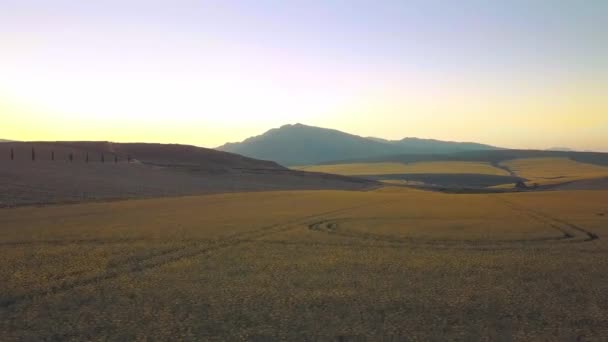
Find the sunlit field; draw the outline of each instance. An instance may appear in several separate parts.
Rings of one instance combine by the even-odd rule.
[[[264,192],[7,209],[0,210],[0,340],[142,340],[146,339],[179,340],[199,339],[232,340],[274,339],[301,340],[408,338],[422,340],[603,340],[608,335],[608,246],[604,237],[608,232],[608,191],[590,191],[455,195],[389,187],[369,192],[329,191]]]
[[[578,162],[567,158],[530,158],[526,159],[519,159],[502,162],[501,165],[508,168],[519,176],[528,179],[530,183],[536,183],[542,185],[563,183],[578,180],[608,177],[608,167]]]
[[[496,175],[510,175],[507,171],[493,166],[489,163],[481,162],[463,162],[440,161],[436,162],[418,162],[405,164],[403,163],[364,163],[342,164],[318,165],[296,167],[299,169],[314,172],[321,172],[352,176],[371,175],[406,174],[473,174]]]
[[[88,1],[0,0],[0,342],[192,341],[413,342],[608,341],[608,1],[249,1]]]

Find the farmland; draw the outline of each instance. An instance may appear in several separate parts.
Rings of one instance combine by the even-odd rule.
[[[527,179],[532,183],[537,183],[541,185],[555,184],[582,180],[608,177],[608,167],[579,162],[566,158],[529,158],[525,159],[518,159],[502,162],[501,165],[508,168],[518,175]]]
[[[602,340],[608,336],[608,246],[604,237],[608,234],[608,191],[586,191],[456,195],[388,187],[372,191],[288,191],[241,193],[7,209],[0,210],[0,279],[0,340],[131,340],[135,339],[188,340],[306,339],[405,338],[424,340]]]
[[[481,162],[475,162],[431,161],[431,162],[397,163],[390,162],[378,163],[360,163],[338,164],[318,165],[298,167],[298,169],[306,171],[321,172],[352,176],[373,175],[402,174],[473,174],[496,175],[510,175],[507,171],[493,166],[489,163]]]
[[[540,157],[509,159],[503,160],[484,157],[491,161],[410,161],[350,163],[301,166],[295,169],[306,171],[324,172],[338,175],[353,176],[383,181],[388,183],[447,187],[512,189],[515,183],[521,180],[530,186],[537,185],[543,188],[572,190],[581,189],[585,190],[608,189],[608,167],[598,162],[599,158],[587,158],[587,154],[580,153],[570,157]],[[500,157],[497,151],[490,151],[491,156]],[[441,156],[431,156],[436,159]],[[517,152],[512,155],[518,156]]]

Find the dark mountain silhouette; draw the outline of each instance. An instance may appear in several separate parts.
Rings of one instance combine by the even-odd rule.
[[[478,150],[492,150],[497,148],[483,144],[451,142],[427,139],[409,138],[393,141],[376,138],[367,138],[342,132],[337,130],[316,127],[299,124],[283,126],[277,129],[273,129],[261,135],[247,139],[239,143],[229,143],[217,148],[218,150],[236,153],[257,159],[272,160],[286,166],[314,164],[335,160],[369,158],[400,154],[436,154]]]
[[[384,142],[401,147],[405,151],[404,153],[418,154],[449,153],[469,151],[498,150],[496,147],[478,143],[468,142],[462,142],[444,141],[433,139],[424,139],[413,137],[407,137],[401,140],[386,140],[375,138],[376,141]]]
[[[569,152],[573,152],[576,151],[572,149],[567,147],[551,147],[545,150],[550,151],[556,151]]]

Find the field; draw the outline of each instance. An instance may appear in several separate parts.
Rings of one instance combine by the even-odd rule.
[[[317,165],[296,167],[298,170],[324,172],[333,174],[363,177],[394,184],[404,184],[462,188],[490,188],[511,189],[520,180],[531,186],[535,184],[544,188],[574,190],[608,189],[608,166],[593,164],[575,160],[565,157],[541,157],[539,158],[524,158],[490,162],[458,161],[383,162],[375,162]],[[579,159],[587,155],[581,154]]]
[[[420,162],[402,163],[396,162],[335,164],[304,166],[297,167],[296,170],[322,172],[339,175],[360,177],[384,182],[389,184],[457,188],[481,188],[502,186],[511,187],[522,179],[511,174],[507,169],[494,166],[487,162],[451,161],[430,161],[426,162]]]
[[[402,174],[473,174],[496,175],[510,175],[507,171],[493,166],[486,162],[435,161],[431,162],[399,163],[391,163],[387,162],[379,163],[361,163],[339,164],[317,165],[296,167],[296,169],[307,171],[331,173],[335,174],[352,176]]]
[[[390,187],[372,191],[296,191],[244,193],[6,209],[0,210],[0,340],[262,340],[273,339],[304,340],[401,339],[428,340],[606,340],[608,332],[608,191],[588,191],[453,195]]]
[[[548,185],[590,179],[603,178],[608,177],[608,167],[579,162],[566,158],[529,158],[527,159],[518,159],[502,162],[501,165],[508,168],[519,176],[528,179],[530,183],[536,183],[540,185]]]
[[[10,207],[24,205],[141,198],[235,192],[281,190],[360,190],[376,187],[376,182],[344,176],[312,173],[290,170],[273,162],[256,160],[228,153],[186,145],[146,144],[126,144],[103,142],[17,142],[0,144],[0,207]],[[32,152],[36,153],[33,161]],[[10,157],[14,152],[14,159]]]

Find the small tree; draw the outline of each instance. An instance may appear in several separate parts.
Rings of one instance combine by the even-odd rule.
[[[73,153],[69,153],[69,161],[72,162],[73,162]]]
[[[51,153],[51,160],[54,161],[55,159],[55,155],[53,150]]]
[[[118,156],[116,155],[114,155],[114,159],[115,163],[118,163]]]
[[[13,148],[11,148],[10,155],[11,160],[14,160],[14,152]]]
[[[86,153],[85,162],[88,163],[89,161],[89,156],[88,152]]]
[[[101,162],[104,163],[105,161],[104,155],[102,152],[101,157]]]
[[[127,157],[128,162],[130,163],[132,158],[131,157],[129,154]]]

